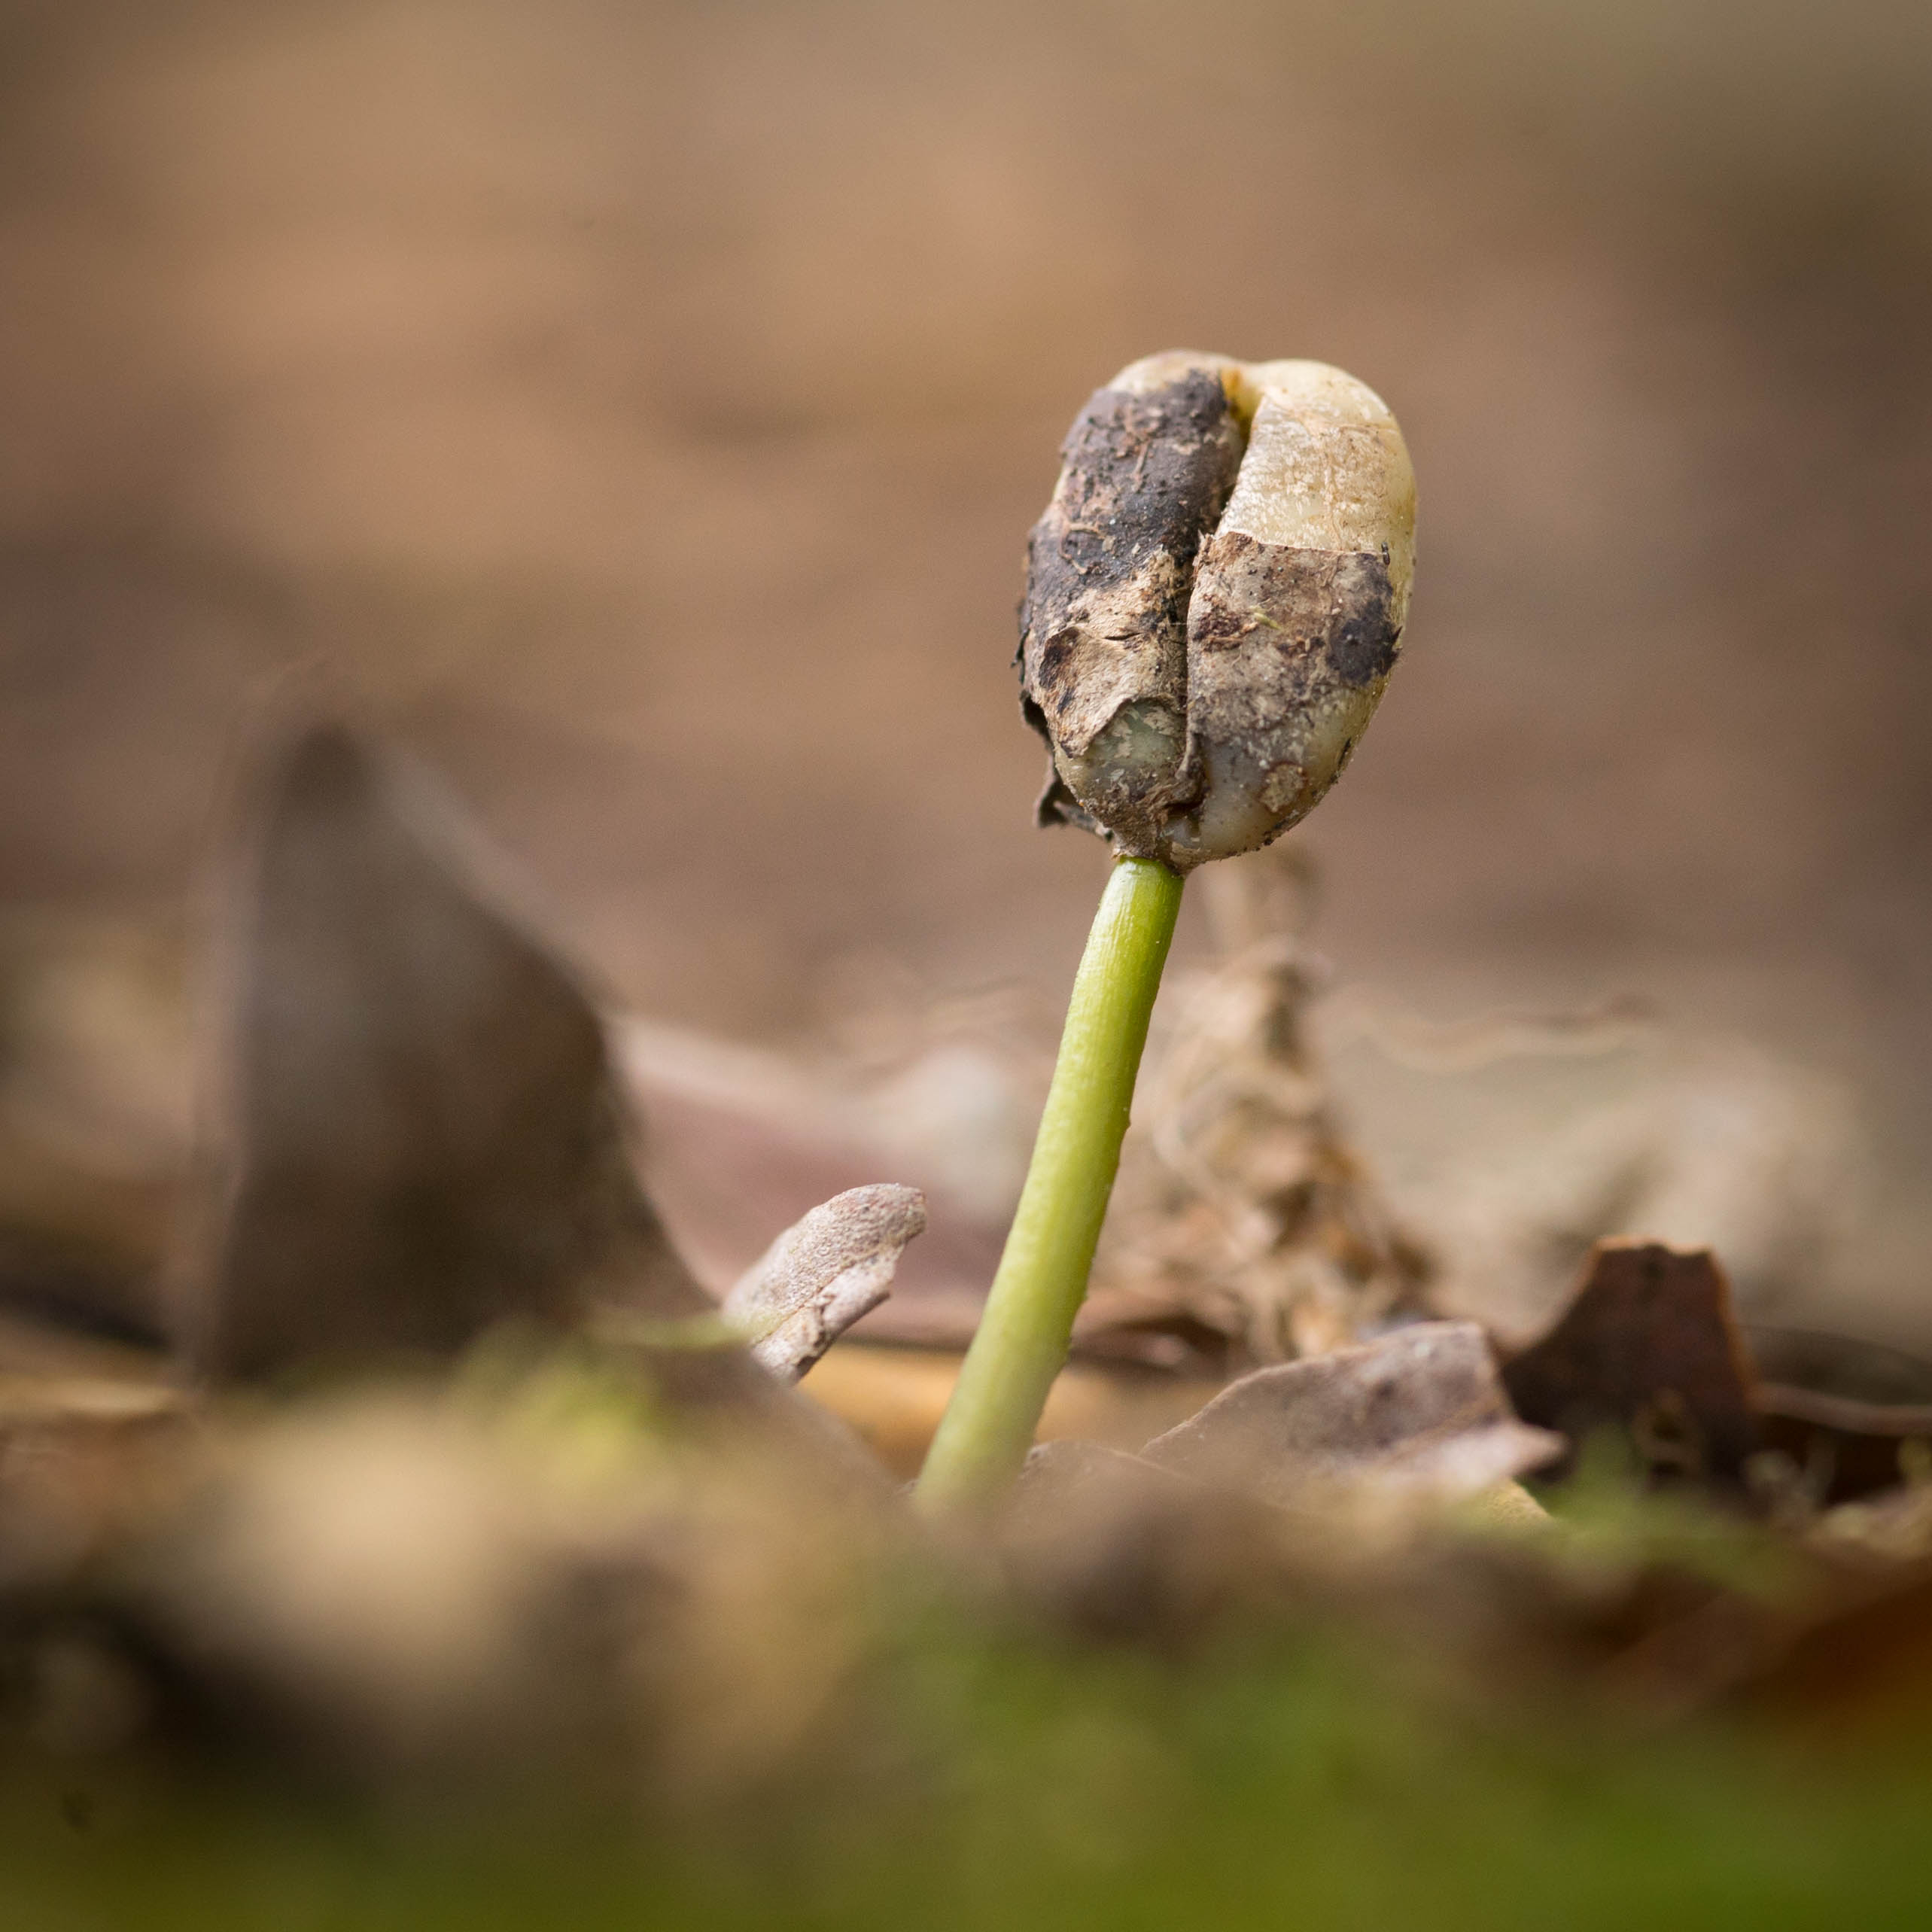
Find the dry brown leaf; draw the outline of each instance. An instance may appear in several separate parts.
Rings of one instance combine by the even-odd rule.
[[[1143,1456],[1163,1468],[1220,1486],[1240,1488],[1282,1506],[1300,1506],[1364,1484],[1445,1495],[1471,1495],[1556,1459],[1564,1447],[1561,1437],[1522,1424],[1511,1413],[1485,1337],[1473,1323],[1417,1323],[1368,1344],[1252,1373],[1231,1386],[1192,1418],[1146,1445]]]
[[[1144,1124],[1130,1136],[1091,1295],[1076,1328],[1076,1349],[1155,1366],[1224,1374],[1348,1345],[1398,1314],[1425,1313],[1428,1262],[1389,1210],[1373,1175],[1344,1130],[1307,1022],[1322,972],[1303,941],[1313,884],[1308,862],[1291,845],[1215,866],[1203,880],[1225,963],[1175,986],[1170,1027],[1143,1081],[1136,1112]]]
[[[1647,1468],[1656,1477],[1706,1481],[1736,1492],[1745,1485],[1746,1462],[1761,1444],[1751,1398],[1754,1376],[1748,1352],[1734,1318],[1727,1280],[1708,1250],[1680,1251],[1652,1241],[1599,1242],[1569,1308],[1545,1337],[1505,1364],[1502,1376],[1517,1413],[1526,1421],[1559,1431],[1577,1442],[1608,1428],[1626,1432]]]
[[[230,906],[233,997],[227,1211],[213,1275],[192,1315],[197,1358],[216,1376],[251,1377],[411,1353],[446,1358],[506,1318],[573,1323],[597,1292],[618,1294],[656,1314],[698,1314],[710,1305],[671,1249],[628,1163],[627,1124],[597,1015],[578,984],[540,942],[472,882],[449,813],[424,784],[339,726],[303,731],[275,762],[263,790],[254,844]]]
[[[633,1124],[596,1011],[571,972],[479,883],[486,870],[453,811],[422,778],[334,723],[303,729],[274,759],[261,792],[252,850],[231,892],[227,1164],[212,1261],[191,1280],[190,1334],[198,1365],[218,1380],[367,1371],[399,1359],[449,1361],[500,1323],[567,1331],[613,1312],[633,1325],[634,1362],[681,1413],[770,1432],[840,1482],[882,1483],[883,1474],[826,1414],[780,1387],[735,1345],[667,1236],[632,1167]]]

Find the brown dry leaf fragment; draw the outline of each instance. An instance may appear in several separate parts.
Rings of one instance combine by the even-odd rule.
[[[1146,1446],[1146,1460],[1201,1480],[1242,1489],[1284,1508],[1318,1502],[1334,1490],[1365,1484],[1452,1496],[1473,1495],[1554,1460],[1565,1447],[1560,1437],[1523,1424],[1511,1413],[1486,1337],[1474,1323],[1417,1323],[1362,1346],[1254,1372],[1231,1386],[1192,1418]]]
[[[681,1416],[759,1432],[838,1485],[883,1492],[884,1474],[833,1419],[764,1374],[717,1321],[717,1309],[674,1250],[632,1168],[632,1125],[597,1014],[571,972],[475,882],[459,822],[425,783],[336,724],[308,728],[282,750],[265,785],[253,853],[233,895],[230,1081],[223,1222],[188,1325],[198,1365],[218,1379],[261,1379],[376,1368],[400,1358],[447,1361],[500,1322],[570,1329],[613,1309],[647,1331],[630,1358]]]
[[[1746,1462],[1761,1444],[1751,1399],[1753,1369],[1733,1313],[1726,1276],[1708,1250],[1679,1250],[1654,1242],[1615,1240],[1597,1243],[1571,1305],[1545,1337],[1505,1365],[1502,1377],[1517,1411],[1526,1421],[1559,1431],[1576,1443],[1605,1428],[1626,1431],[1653,1477],[1705,1481],[1733,1491],[1744,1486]]]
[[[578,984],[543,945],[471,883],[449,813],[424,785],[340,726],[321,724],[297,736],[269,773],[254,850],[230,906],[233,1005],[227,1210],[213,1279],[191,1324],[199,1362],[216,1376],[254,1377],[409,1353],[448,1358],[504,1318],[574,1323],[594,1292],[613,1292],[655,1315],[698,1314],[711,1306],[670,1247],[629,1164],[627,1123],[597,1015]]]
[[[1130,1135],[1091,1294],[1076,1327],[1076,1349],[1175,1368],[1199,1363],[1222,1374],[1349,1344],[1397,1315],[1427,1313],[1428,1262],[1392,1212],[1372,1173],[1345,1131],[1307,1021],[1321,975],[1304,939],[1314,881],[1308,860],[1290,845],[1215,867],[1204,882],[1224,963],[1173,987],[1170,1032],[1143,1082],[1137,1110],[1144,1124]]]
[[[782,1380],[794,1383],[813,1366],[838,1335],[889,1295],[896,1267],[907,1244],[923,1231],[926,1221],[925,1197],[917,1188],[883,1182],[846,1191],[812,1210],[781,1235],[733,1287],[723,1303],[723,1314],[745,1334],[752,1357]]]

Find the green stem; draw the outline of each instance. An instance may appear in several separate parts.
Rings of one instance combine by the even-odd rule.
[[[1026,1181],[985,1310],[914,1490],[919,1507],[934,1514],[984,1504],[1003,1492],[1024,1462],[1052,1383],[1064,1363],[1113,1184],[1148,1026],[1182,899],[1182,878],[1155,860],[1122,859],[1113,868],[1076,977],[1054,1071]]]

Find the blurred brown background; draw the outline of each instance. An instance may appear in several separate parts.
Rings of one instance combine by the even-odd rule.
[[[1021,549],[1072,411],[1121,362],[1173,344],[1338,361],[1377,386],[1404,421],[1421,478],[1422,561],[1407,658],[1368,750],[1304,835],[1327,879],[1321,939],[1345,981],[1434,1016],[1643,997],[1684,1028],[1757,1040],[1858,1094],[1876,1170],[1857,1279],[1922,1326],[1923,1169],[1932,1150],[1932,662],[1926,653],[1932,476],[1932,11],[1921,5],[1480,0],[1480,5],[878,4],[14,4],[0,23],[0,896],[12,933],[93,920],[173,929],[240,719],[285,667],[303,665],[449,774],[546,897],[567,939],[625,1003],[666,1020],[774,1040],[807,1036],[887,986],[934,998],[1016,984],[1049,1012],[1063,996],[1104,863],[1091,841],[1030,828],[1040,754],[1018,722],[1010,661]]]

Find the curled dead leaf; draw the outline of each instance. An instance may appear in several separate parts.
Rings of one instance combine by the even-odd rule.
[[[900,1255],[926,1226],[925,1197],[917,1188],[882,1182],[847,1191],[813,1209],[783,1234],[735,1285],[723,1303],[724,1316],[744,1335],[753,1358],[783,1381],[797,1381],[840,1334],[888,1296]]]

